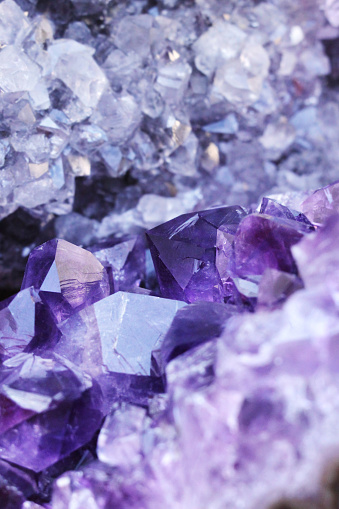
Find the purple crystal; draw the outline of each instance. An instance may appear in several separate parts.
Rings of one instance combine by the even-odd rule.
[[[119,373],[129,375],[136,375],[151,376],[151,351],[160,347],[164,336],[170,325],[178,309],[182,307],[184,303],[141,294],[118,292],[78,312],[60,326],[62,336],[55,350],[68,358],[81,368],[95,377],[103,373]]]
[[[142,236],[130,236],[120,239],[113,239],[88,248],[107,270],[111,287],[111,293],[130,290],[139,286],[141,280],[145,278],[145,246]]]
[[[0,411],[2,415],[0,441],[0,457],[16,464],[38,472],[61,459],[89,441],[100,425],[102,417],[102,397],[100,389],[93,383],[88,375],[83,374],[68,361],[58,356],[39,357],[32,354],[18,354],[3,364],[0,373]]]
[[[49,310],[42,303],[37,291],[32,286],[21,291],[16,295],[0,303],[0,357],[4,359],[12,356],[23,351],[28,351],[31,349],[45,349],[52,346],[56,341],[58,337],[58,331]]]
[[[26,498],[30,497],[37,493],[38,489],[35,481],[33,475],[32,475],[17,468],[4,461],[0,461],[0,493],[1,507],[4,509],[20,509],[26,506],[22,506]]]
[[[227,321],[231,315],[229,311],[225,305],[217,303],[205,302],[198,302],[184,307],[177,312],[161,346],[161,356],[164,367],[171,360],[186,351],[221,335]]]
[[[236,233],[234,241],[234,270],[236,275],[243,277],[262,275],[268,268],[278,270],[289,273],[297,273],[297,268],[291,253],[291,247],[299,241],[309,230],[308,226],[296,221],[279,217],[275,217],[262,214],[252,214],[243,219]]]
[[[314,226],[312,224],[305,215],[300,212],[292,210],[286,206],[281,204],[275,200],[264,197],[261,202],[260,209],[260,213],[270,215],[275,217],[279,217],[297,221],[303,223],[308,226],[310,231],[314,230]]]
[[[33,250],[29,257],[22,285],[22,289],[32,286],[38,290],[41,298],[50,308],[57,321],[62,321],[74,312],[101,299],[109,294],[109,285],[107,273],[101,264],[93,254],[64,240],[53,239]]]
[[[241,220],[246,214],[242,208],[234,206],[215,209],[183,215],[148,231],[147,235],[149,239],[151,251],[162,295],[168,298],[174,298],[191,302],[199,300],[216,301],[223,301],[224,291],[222,278],[227,278],[222,265],[224,253],[229,250],[235,233]],[[222,249],[218,248],[222,243]]]

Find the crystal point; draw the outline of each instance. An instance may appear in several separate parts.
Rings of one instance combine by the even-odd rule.
[[[215,209],[182,215],[147,232],[150,243],[151,251],[161,291],[164,297],[175,298],[191,302],[199,300],[222,301],[224,296],[223,291],[222,279],[226,274],[218,272],[217,259],[220,255],[217,245],[220,232],[227,236],[230,243],[241,220],[246,214],[242,208],[234,206]]]
[[[80,309],[110,294],[108,276],[104,268],[92,253],[63,240],[54,239],[33,250],[27,264],[22,286],[23,290],[31,285],[38,290],[42,299],[49,307],[58,322],[62,321],[76,309]]]

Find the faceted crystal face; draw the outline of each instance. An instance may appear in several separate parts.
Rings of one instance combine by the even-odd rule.
[[[14,296],[0,303],[0,358],[5,359],[24,351],[28,352],[32,351],[36,352],[46,350],[52,348],[56,343],[60,334],[56,326],[55,320],[49,309],[41,300],[38,293],[33,287],[22,290]]]
[[[102,417],[102,397],[99,387],[93,384],[89,376],[82,373],[66,359],[56,355],[50,355],[43,358],[30,354],[19,354],[4,363],[0,373],[0,412],[1,416],[0,447],[0,457],[16,464],[38,472],[66,456],[89,441],[100,424]]]
[[[267,268],[279,270],[289,273],[297,273],[297,268],[291,253],[291,247],[299,241],[309,230],[307,225],[296,221],[279,217],[275,217],[264,214],[251,214],[242,221],[236,233],[234,241],[234,256],[235,272],[238,276],[243,277],[254,275],[262,275]]]
[[[147,234],[156,271],[161,291],[164,297],[181,299],[187,302],[193,302],[198,300],[217,301],[223,301],[223,294],[222,279],[225,275],[219,273],[217,265],[217,253],[218,233],[222,232],[229,237],[229,242],[233,237],[241,220],[246,214],[242,207],[226,207],[184,215],[152,229]]]
[[[109,285],[107,273],[99,261],[89,252],[66,241],[56,239],[46,243],[32,251],[28,261],[23,282],[22,289],[32,286],[40,291],[39,293],[44,302],[46,302],[58,322],[62,321],[76,309],[80,309],[104,297],[109,295]]]
[[[314,230],[314,226],[304,214],[300,212],[292,210],[286,206],[279,203],[276,200],[264,197],[261,202],[260,209],[260,214],[266,214],[275,217],[280,218],[278,217],[285,218],[291,220],[295,220],[309,226],[309,230],[312,231]]]
[[[163,338],[171,323],[176,313],[185,304],[177,301],[162,299],[148,295],[119,292],[86,308],[73,316],[60,326],[62,336],[56,348],[58,352],[71,360],[80,367],[94,376],[98,376],[102,373],[120,373],[124,374],[150,376],[151,372],[151,351],[160,348]]]
[[[313,223],[317,225],[323,225],[330,216],[339,213],[339,181],[323,188],[319,189],[303,201],[301,205],[301,210],[308,218]]]
[[[165,337],[161,347],[161,353],[162,361],[165,365],[174,358],[182,354],[186,351],[221,335],[228,319],[231,315],[227,308],[223,304],[207,302],[197,302],[189,306],[186,306],[179,310],[175,316],[170,328]]]
[[[0,326],[1,330],[0,335],[1,355],[9,357],[21,352],[26,348],[33,338],[35,333],[35,307],[37,303],[41,301],[37,292],[31,287],[20,292],[15,296],[7,301],[1,303],[0,320]]]

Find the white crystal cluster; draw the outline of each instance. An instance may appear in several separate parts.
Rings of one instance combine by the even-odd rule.
[[[88,210],[80,203],[80,213],[95,220],[107,216],[101,235],[114,231],[122,220],[127,225],[151,226],[202,203],[206,206],[224,202],[250,204],[261,192],[289,188],[300,190],[332,181],[337,171],[339,112],[336,89],[328,91],[324,77],[331,73],[331,64],[320,41],[338,37],[338,2],[310,0],[306,6],[297,2],[224,2],[200,0],[189,6],[176,2],[165,2],[149,9],[145,1],[115,6],[110,2],[73,1],[73,12],[64,14],[68,25],[55,15],[32,8],[26,13],[12,0],[4,0],[0,5],[0,78],[2,125],[0,144],[1,189],[0,196],[1,218],[21,207],[57,216],[72,212],[76,177],[116,179],[128,176],[134,182],[121,190],[124,199],[116,200],[108,210],[100,211],[100,202]],[[90,20],[100,14],[100,31]]]

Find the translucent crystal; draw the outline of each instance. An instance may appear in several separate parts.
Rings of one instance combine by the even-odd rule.
[[[23,282],[22,289],[32,286],[39,290],[39,294],[50,309],[58,322],[63,320],[72,313],[74,309],[79,309],[109,295],[109,285],[107,273],[98,260],[89,252],[66,241],[55,239],[46,243],[32,251],[28,261]]]
[[[63,335],[55,349],[60,353],[94,376],[104,373],[119,373],[137,375],[150,376],[151,366],[151,351],[160,347],[163,338],[176,312],[184,303],[172,300],[166,300],[147,295],[121,292],[117,292],[72,316],[59,327]]]

